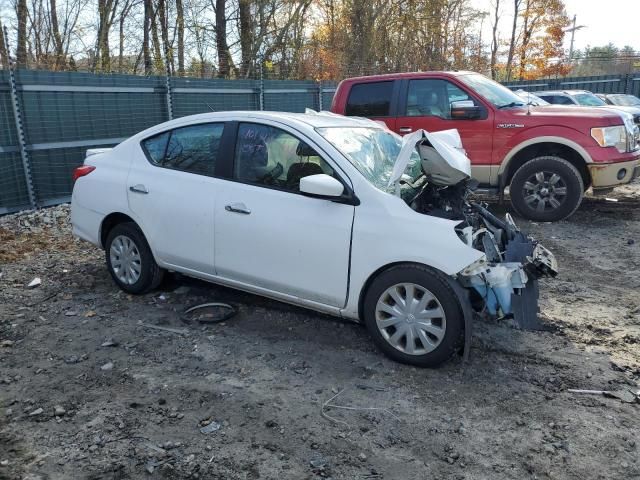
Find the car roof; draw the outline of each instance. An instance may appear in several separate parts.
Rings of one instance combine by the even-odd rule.
[[[167,127],[180,124],[181,125],[191,122],[237,120],[270,120],[298,126],[315,128],[326,127],[375,127],[384,128],[384,127],[369,119],[358,117],[348,117],[328,112],[316,113],[299,113],[268,111],[227,111],[223,112],[211,112],[187,116],[162,124]]]
[[[394,73],[366,76],[352,77],[344,80],[343,82],[375,81],[376,80],[391,80],[405,78],[412,78],[424,76],[438,75],[449,76],[460,76],[472,74],[477,74],[477,72],[469,71],[419,71],[413,72]]]
[[[582,94],[584,93],[591,94],[592,92],[585,90],[579,90],[575,89],[577,90],[559,90],[541,91],[533,92],[537,95],[563,95],[561,94],[569,95]]]

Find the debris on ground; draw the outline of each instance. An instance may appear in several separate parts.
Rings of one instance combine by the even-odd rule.
[[[117,289],[105,267],[103,251],[71,237],[68,205],[0,217],[0,478],[200,478],[251,479],[262,478],[405,479],[436,478],[509,480],[515,478],[640,478],[640,445],[637,434],[639,405],[594,394],[567,393],[574,387],[611,392],[640,390],[640,277],[640,242],[627,242],[640,236],[640,182],[607,193],[618,203],[587,195],[582,207],[566,222],[536,224],[517,219],[519,224],[555,252],[563,269],[553,282],[540,281],[540,313],[553,330],[545,333],[516,330],[503,321],[475,321],[469,361],[465,365],[456,357],[439,369],[426,370],[395,363],[376,350],[363,326],[178,275],[167,275],[159,290],[135,297]],[[197,309],[184,322],[185,309],[210,302],[226,303],[238,309],[233,321],[205,324],[196,321]],[[43,280],[39,288],[25,288],[36,276]],[[321,411],[339,422],[322,419]],[[199,429],[218,429],[206,434]]]
[[[199,429],[202,434],[209,434],[214,432],[220,429],[221,428],[221,424],[215,421],[212,421]]]
[[[613,398],[618,399],[626,403],[635,403],[640,401],[640,390],[634,391],[628,389],[624,389],[612,391],[606,390],[595,390],[573,389],[568,389],[568,393],[582,394],[601,395],[609,398]]]
[[[184,311],[184,317],[188,319],[190,318],[194,318],[201,323],[217,323],[222,322],[236,315],[237,311],[234,307],[226,303],[218,302],[209,302],[197,305],[196,305],[189,308]],[[196,315],[190,315],[191,313],[198,311]]]

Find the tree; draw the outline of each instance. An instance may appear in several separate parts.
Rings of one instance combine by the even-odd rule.
[[[516,36],[520,11],[520,7],[523,1],[524,0],[514,0],[514,7],[512,27],[506,66],[506,75],[507,81],[511,80],[512,69],[513,65],[513,61],[516,48]]]
[[[18,67],[26,67],[27,63],[27,19],[28,15],[27,2],[26,0],[17,0],[16,6],[17,28],[17,37],[16,62]]]
[[[516,48],[519,58],[518,67],[518,75],[519,79],[536,78],[553,74],[558,75],[565,74],[566,67],[563,62],[564,53],[563,45],[565,30],[570,23],[563,4],[562,0],[525,0],[524,8],[521,14],[522,22],[522,27]]]
[[[177,42],[178,64],[178,76],[184,76],[185,72],[185,68],[184,57],[185,53],[184,30],[184,9],[182,0],[176,0],[176,14]]]
[[[142,48],[144,61],[144,71],[145,75],[151,75],[152,71],[152,64],[150,50],[150,38],[149,34],[153,15],[153,11],[152,0],[144,0],[144,11],[143,34],[143,44]]]
[[[490,67],[491,77],[496,80],[496,71],[497,55],[499,46],[498,31],[498,27],[500,16],[500,0],[495,0],[493,7],[492,39],[491,48]]]
[[[5,40],[4,27],[2,23],[2,19],[0,19],[0,66],[4,66],[9,69],[9,55]]]
[[[216,22],[215,26],[216,42],[218,54],[218,75],[223,78],[229,76],[233,64],[227,41],[227,29],[226,6],[226,0],[215,0],[215,14]]]

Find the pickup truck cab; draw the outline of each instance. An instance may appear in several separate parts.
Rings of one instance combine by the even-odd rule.
[[[472,165],[472,174],[482,187],[501,196],[507,186],[514,209],[523,217],[539,221],[556,221],[570,216],[578,207],[587,189],[601,190],[627,183],[640,174],[639,134],[631,116],[604,109],[551,106],[540,107],[529,105],[507,88],[480,74],[471,72],[423,72],[372,76],[346,79],[338,85],[331,107],[332,112],[349,116],[360,116],[384,122],[389,129],[402,135],[421,129],[431,132],[457,128]]]

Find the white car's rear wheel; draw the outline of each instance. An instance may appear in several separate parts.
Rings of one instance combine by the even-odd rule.
[[[460,347],[463,331],[463,315],[456,295],[442,275],[431,269],[418,265],[399,265],[386,270],[373,280],[366,293],[363,308],[364,320],[376,344],[390,357],[398,361],[418,366],[435,366],[447,360]]]
[[[157,287],[163,278],[163,270],[159,268],[144,236],[138,227],[134,223],[128,222],[115,225],[107,236],[105,244],[106,263],[109,271],[116,284],[123,290],[129,293],[136,294],[144,293]]]

